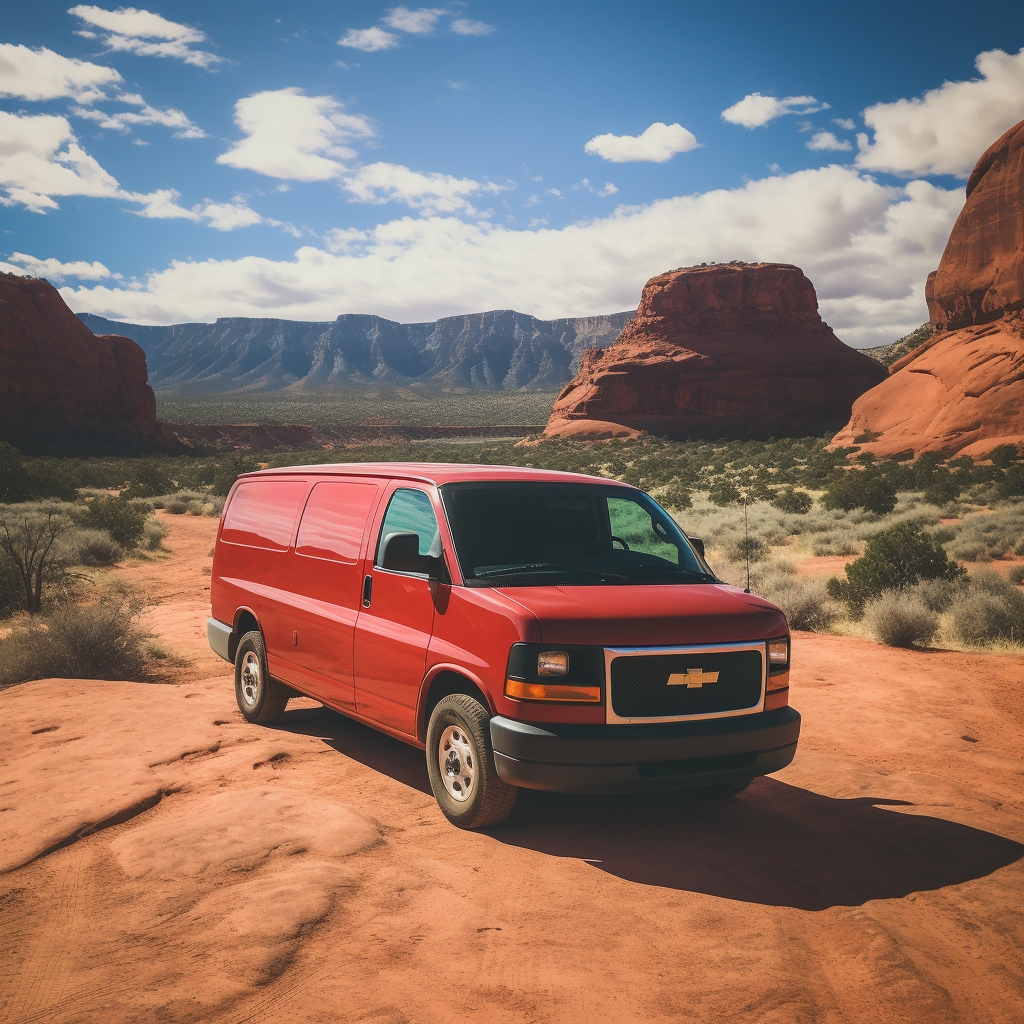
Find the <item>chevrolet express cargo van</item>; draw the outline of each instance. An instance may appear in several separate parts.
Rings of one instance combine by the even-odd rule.
[[[789,705],[790,638],[786,617],[776,606],[716,579],[699,539],[688,537],[653,499],[633,486],[596,477],[508,467],[418,464],[350,464],[271,470],[240,476],[228,496],[215,547],[208,635],[211,648],[234,665],[237,704],[248,722],[269,723],[281,716],[291,695],[301,694],[424,750],[430,783],[442,811],[456,826],[473,829],[496,824],[510,812],[518,787],[581,793],[615,793],[684,788],[725,797],[792,762],[801,718]]]

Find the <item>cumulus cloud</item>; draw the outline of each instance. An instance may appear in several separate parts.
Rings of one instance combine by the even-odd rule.
[[[396,320],[415,321],[490,308],[514,308],[543,317],[592,314],[634,307],[646,279],[671,267],[710,260],[767,260],[800,265],[816,286],[823,315],[844,341],[861,345],[878,344],[906,333],[926,319],[922,284],[937,263],[963,198],[959,190],[947,191],[920,180],[901,187],[885,186],[849,167],[830,166],[760,179],[737,188],[662,200],[642,207],[621,207],[609,216],[559,229],[520,230],[447,216],[401,218],[370,229],[344,229],[329,236],[329,248],[301,246],[291,260],[277,261],[258,257],[173,263],[135,288],[95,285],[62,290],[72,308],[136,322],[168,323],[235,315],[324,320],[351,310],[368,310]]]
[[[451,26],[452,31],[458,34],[466,36],[483,36],[488,35],[495,31],[494,26],[482,22],[469,19],[456,19],[451,22]]]
[[[854,130],[856,126],[854,120],[847,118],[832,118],[832,122],[844,130]]]
[[[349,29],[343,37],[337,41],[339,45],[361,50],[365,52],[373,52],[390,49],[398,46],[399,41],[397,36],[378,27],[372,27],[365,29]]]
[[[0,270],[22,276],[44,277],[50,280],[60,281],[69,278],[84,280],[100,280],[112,277],[110,270],[100,262],[77,261],[63,262],[55,258],[40,259],[24,253],[15,252],[8,255],[13,264],[0,263]]]
[[[194,222],[204,222],[218,231],[228,231],[259,224],[267,224],[283,227],[291,233],[297,233],[291,226],[269,218],[265,218],[249,207],[246,200],[240,196],[235,196],[231,202],[216,202],[208,199],[187,209],[179,204],[180,194],[176,189],[162,189],[149,193],[122,193],[123,198],[142,204],[142,209],[129,211],[147,219],[184,219]]]
[[[756,92],[748,95],[722,112],[721,117],[728,122],[750,128],[764,126],[779,117],[789,114],[806,115],[830,108],[827,103],[820,103],[812,96],[793,96],[782,98],[766,96]]]
[[[343,174],[346,169],[343,162],[356,155],[346,144],[350,139],[371,137],[375,132],[365,117],[343,113],[343,106],[331,96],[305,96],[300,88],[290,88],[261,92],[237,101],[235,108],[235,122],[247,137],[233,145],[229,151],[217,157],[216,162],[274,177],[304,181],[326,180]]]
[[[95,108],[76,107],[71,111],[75,115],[95,122],[102,128],[126,132],[132,131],[132,125],[148,125],[155,124],[174,129],[173,135],[177,138],[193,139],[206,137],[206,133],[192,122],[183,112],[175,108],[159,109],[142,102],[141,110],[107,113]],[[131,102],[137,98],[121,96],[119,100]]]
[[[378,162],[362,167],[359,171],[343,180],[343,185],[356,201],[371,203],[401,202],[413,208],[431,212],[476,214],[475,210],[467,197],[475,194],[500,191],[500,186],[434,172],[424,174],[400,165]]]
[[[606,134],[594,137],[584,145],[585,151],[613,162],[647,161],[664,163],[678,153],[689,151],[699,146],[694,135],[677,123],[669,125],[657,121],[638,136]]]
[[[602,197],[607,197],[615,194],[620,190],[611,182],[606,182],[604,186],[600,189],[592,185],[587,177],[581,180],[582,181],[572,186],[572,190],[585,190],[595,195]]]
[[[414,11],[402,6],[391,9],[383,21],[390,27],[400,31],[415,34],[428,34],[433,31],[439,18],[447,13],[445,9],[420,8]]]
[[[853,149],[850,140],[839,139],[834,133],[827,131],[817,131],[805,145],[807,149],[818,151],[849,151]]]
[[[1003,133],[1024,117],[1024,48],[1013,56],[997,49],[978,54],[975,63],[981,77],[970,81],[946,82],[940,87],[926,92],[923,98],[901,99],[891,103],[880,103],[866,109],[862,115],[866,125],[873,130],[873,140],[866,134],[858,135],[857,166],[869,170],[886,171],[902,176],[946,174],[967,177],[980,156]]]
[[[92,103],[106,97],[108,88],[117,87],[124,79],[115,69],[60,55],[44,47],[35,50],[23,45],[0,43],[0,96],[15,97],[32,101],[39,101],[70,97],[81,103]]]
[[[192,65],[206,68],[223,61],[222,57],[207,51],[196,49],[192,44],[204,42],[207,38],[203,32],[190,26],[170,21],[157,14],[142,9],[122,8],[112,11],[89,5],[79,5],[69,9],[68,13],[106,32],[101,38],[104,45],[113,50],[133,53],[144,56],[171,57]],[[97,34],[85,29],[78,34],[93,38]]]
[[[250,208],[243,199],[236,197],[231,203],[218,203],[207,201],[200,211],[200,216],[208,222],[211,227],[221,231],[230,231],[239,228],[251,226],[265,222],[264,218],[258,213]]]

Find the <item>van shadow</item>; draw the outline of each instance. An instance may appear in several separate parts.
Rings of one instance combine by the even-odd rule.
[[[584,796],[520,790],[510,819],[486,833],[498,842],[555,856],[582,860],[607,873],[639,884],[704,894],[737,901],[812,911],[900,897],[979,879],[1024,857],[1024,845],[989,832],[933,816],[901,812],[887,808],[914,806],[908,801],[870,797],[832,798],[767,777],[755,780],[740,797],[723,801],[701,799],[681,791],[623,796]],[[284,714],[277,728],[318,737],[340,753],[422,793],[430,794],[422,752],[326,709],[295,709]]]

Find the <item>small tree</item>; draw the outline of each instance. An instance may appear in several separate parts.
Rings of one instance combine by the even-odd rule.
[[[42,515],[27,515],[12,528],[7,520],[2,523],[3,534],[0,538],[0,547],[13,562],[20,577],[24,591],[26,611],[37,614],[41,609],[42,583],[44,570],[47,566],[54,542],[67,527],[67,520],[54,510],[48,510]]]
[[[828,593],[835,599],[845,601],[854,613],[860,614],[866,602],[888,590],[903,590],[924,579],[956,579],[965,575],[965,569],[947,555],[942,546],[917,523],[903,522],[882,531],[868,541],[864,555],[845,567],[846,580],[834,577],[828,581]]]
[[[838,509],[849,511],[859,507],[880,515],[887,514],[893,510],[897,502],[897,493],[894,485],[876,469],[869,468],[862,470],[850,470],[840,471],[831,479],[827,490],[821,499],[822,506],[829,510]]]
[[[778,492],[770,504],[781,511],[793,514],[804,514],[810,511],[813,505],[813,498],[804,491],[796,491],[792,486]]]

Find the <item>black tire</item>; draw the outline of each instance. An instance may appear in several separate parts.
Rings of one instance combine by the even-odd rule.
[[[241,712],[247,721],[256,724],[267,724],[279,718],[285,709],[292,691],[270,676],[263,639],[259,631],[251,631],[243,635],[239,642],[235,657],[235,685],[236,701]]]
[[[426,748],[427,769],[432,790],[440,808],[450,822],[460,828],[470,830],[487,828],[504,820],[512,809],[517,790],[498,776],[491,747],[488,724],[491,714],[477,699],[465,694],[453,694],[442,699],[433,710],[427,727]],[[442,768],[442,756],[447,768]]]
[[[735,796],[747,789],[753,780],[753,776],[729,782],[707,787],[689,790],[689,794],[698,797],[708,799],[727,799]]]

